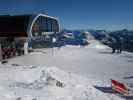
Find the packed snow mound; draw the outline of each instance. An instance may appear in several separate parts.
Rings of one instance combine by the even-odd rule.
[[[103,49],[108,48],[106,46],[98,44],[98,45],[95,46],[95,48],[99,49]]]
[[[108,49],[109,47],[105,45],[104,45],[98,41],[94,40],[93,41],[92,43],[91,41],[90,47],[96,49]]]
[[[8,77],[8,81],[4,82],[4,83],[8,82],[9,85],[3,89],[1,90],[0,95],[3,99],[4,100],[120,100],[122,99],[114,95],[106,94],[94,88],[94,85],[107,85],[100,81],[92,79],[88,79],[84,77],[74,74],[70,72],[66,72],[56,67],[48,67],[50,68],[44,67],[38,67],[26,66],[20,66],[17,68],[16,66],[14,69],[10,70],[12,72],[5,75]],[[4,90],[6,92],[1,92]]]

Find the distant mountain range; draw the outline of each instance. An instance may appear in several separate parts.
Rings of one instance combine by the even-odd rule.
[[[133,52],[133,30],[129,30],[125,29],[116,31],[112,31],[100,30],[71,30],[65,29],[61,31],[63,32],[61,33],[66,33],[64,32],[69,33],[71,33],[75,35],[76,36],[78,34],[85,33],[83,32],[88,32],[90,34],[96,39],[109,46],[111,45],[107,43],[111,43],[110,38],[114,38],[114,39],[118,38],[122,38],[122,48],[123,50]]]
[[[124,50],[128,51],[133,52],[133,31],[131,30],[123,29],[125,30],[116,31],[108,33],[110,37],[119,38],[123,39],[122,40],[122,44],[123,50]]]
[[[97,39],[101,41],[103,43],[109,46],[110,46],[110,45],[112,41],[111,42],[111,38],[118,39],[118,38],[121,39],[122,47],[122,49],[126,51],[133,52],[133,30],[130,30],[124,29],[122,30],[109,32],[103,31],[98,32],[100,31],[98,31],[92,32],[93,36]],[[108,44],[109,42],[110,44]]]

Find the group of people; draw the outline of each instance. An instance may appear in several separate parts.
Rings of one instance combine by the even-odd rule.
[[[123,43],[122,38],[118,37],[112,37],[111,39],[111,43],[112,53],[121,53],[122,51],[122,50],[123,46],[122,48]]]

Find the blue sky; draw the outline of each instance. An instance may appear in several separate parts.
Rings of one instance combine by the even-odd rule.
[[[117,30],[126,28],[129,29],[133,29],[133,20],[132,22],[133,16],[133,8],[132,3],[133,5],[133,0],[1,0],[0,3],[0,14],[14,14],[32,13],[36,13],[45,12],[49,15],[53,16],[57,16],[59,18],[61,25],[63,28],[72,29],[100,29],[113,30]]]

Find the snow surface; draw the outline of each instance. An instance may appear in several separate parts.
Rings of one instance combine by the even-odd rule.
[[[105,46],[94,40],[95,41],[89,41],[92,43],[86,47],[74,46],[66,46],[61,48],[45,49],[35,50],[35,52],[29,54],[24,56],[9,59],[7,64],[0,64],[0,97],[3,100],[126,100],[115,94],[105,93],[95,88],[95,86],[102,87],[110,87],[110,79],[112,78],[120,80],[132,85],[133,80],[132,76],[133,55],[132,53],[124,52],[121,54],[111,54],[111,49]]]
[[[88,47],[72,46],[66,46],[61,48],[45,49],[39,50],[35,50],[38,52],[34,52],[28,55],[11,59],[9,60],[9,64],[15,64],[27,66],[25,65],[33,65],[34,67],[39,66],[44,66],[51,67],[55,66],[62,70],[64,70],[68,72],[73,72],[73,73],[82,75],[88,78],[102,79],[119,78],[130,76],[132,75],[133,63],[133,55],[132,53],[124,52],[121,54],[111,54],[111,49],[103,45],[96,41],[92,41],[92,42]]]
[[[19,100],[34,100],[32,99],[41,100],[98,100],[104,100],[102,99],[109,100],[121,100],[120,98],[114,95],[105,94],[97,90],[92,86],[95,85],[106,85],[102,83],[102,82],[94,80],[90,80],[81,76],[76,75],[69,72],[65,72],[55,67],[46,68],[40,67],[36,68],[32,68],[28,66],[27,66],[26,70],[24,66],[19,66],[19,68],[14,68],[14,70],[10,70],[10,74],[8,69],[12,69],[9,67],[15,67],[13,66],[3,66],[7,68],[5,68],[3,69],[5,73],[0,73],[0,77],[5,77],[6,75],[6,79],[1,80],[3,81],[0,84],[2,86],[0,89],[0,98],[4,98],[1,100],[16,100],[20,98],[22,98]],[[58,86],[57,87],[57,82],[59,82],[63,84],[63,86],[62,87]]]

